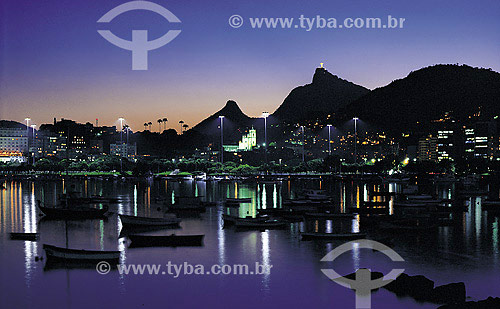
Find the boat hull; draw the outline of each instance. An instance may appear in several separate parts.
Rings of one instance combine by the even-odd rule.
[[[33,241],[37,241],[39,238],[39,233],[10,233],[10,239],[13,240],[18,240]]]
[[[125,215],[119,215],[121,222],[124,227],[165,227],[174,226],[172,227],[178,226],[181,220],[177,218],[155,218],[141,217]]]
[[[192,246],[203,246],[203,241],[204,235],[180,235],[160,236],[138,235],[130,235],[126,236],[132,241],[130,247],[147,247],[164,246],[169,247]]]
[[[305,213],[304,216],[308,219],[343,219],[341,218],[348,219],[352,219],[357,215],[350,213],[336,213],[338,214],[332,213]]]
[[[50,245],[44,244],[43,248],[46,254],[48,260],[61,260],[89,262],[98,262],[103,261],[114,262],[118,262],[120,255],[120,251],[98,251],[88,250],[68,249]]]
[[[278,221],[274,222],[255,222],[243,221],[239,220],[235,222],[235,226],[238,228],[243,229],[276,229],[285,228],[287,224],[287,222],[282,222]]]
[[[109,207],[105,206],[101,209],[93,208],[53,208],[38,206],[42,213],[46,215],[48,218],[65,219],[99,219],[106,218],[105,214],[108,212],[108,208]]]
[[[333,239],[361,239],[366,237],[366,234],[362,233],[343,233],[339,234],[325,233],[301,233],[301,239],[303,240],[324,239],[328,239],[326,240]]]

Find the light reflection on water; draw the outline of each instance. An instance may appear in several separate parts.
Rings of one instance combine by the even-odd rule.
[[[154,197],[198,196],[207,201],[220,201],[228,197],[252,197],[252,203],[242,204],[239,210],[225,209],[226,213],[236,213],[241,217],[256,216],[258,209],[281,208],[283,200],[297,195],[304,188],[324,189],[333,196],[339,211],[346,212],[349,207],[356,207],[362,201],[374,200],[369,193],[376,191],[399,192],[398,184],[371,184],[350,182],[308,181],[289,181],[274,183],[219,183],[187,181],[183,182],[169,181],[137,182],[91,180],[81,181],[55,181],[51,182],[25,181],[4,182],[7,189],[0,192],[0,251],[9,253],[0,256],[2,274],[6,273],[16,277],[15,267],[10,270],[5,265],[16,265],[22,261],[24,284],[27,288],[39,290],[43,294],[44,289],[40,283],[50,275],[43,272],[43,262],[36,262],[35,257],[43,255],[41,244],[48,243],[64,247],[67,241],[70,247],[100,250],[121,250],[120,263],[139,262],[148,257],[164,259],[159,250],[129,250],[123,239],[117,239],[122,225],[115,215],[107,221],[95,220],[69,222],[40,220],[35,201],[40,200],[53,205],[66,188],[74,185],[76,190],[87,196],[100,195],[123,198],[122,202],[110,206],[111,210],[118,213],[157,217],[163,215]],[[196,256],[201,262],[225,264],[238,261],[245,256],[253,262],[260,261],[266,266],[272,265],[279,275],[280,264],[301,268],[303,263],[317,263],[321,257],[340,243],[326,243],[300,242],[299,232],[309,230],[320,232],[360,232],[360,223],[358,215],[353,221],[345,220],[339,222],[334,220],[292,223],[287,231],[249,232],[235,233],[232,229],[223,228],[223,220],[216,208],[212,208],[202,219],[186,219],[180,234],[189,234],[192,229],[206,234],[206,245]],[[459,266],[461,262],[470,269],[498,267],[499,249],[498,239],[499,219],[482,211],[481,198],[468,198],[469,212],[458,215],[456,226],[440,227],[437,232],[435,242],[429,242],[421,237],[411,236],[407,244],[397,244],[396,249],[412,263],[421,267],[422,272],[432,270],[437,273],[443,258],[450,264],[450,259]],[[272,273],[261,277],[256,284],[270,295],[280,288],[272,283],[288,281]],[[8,240],[8,232],[41,232],[41,242],[16,242]],[[354,267],[360,267],[363,255],[359,248],[354,248],[350,258]],[[436,190],[437,196],[452,198],[454,188],[441,185]],[[122,292],[129,291],[126,284],[132,284],[129,278],[119,275],[118,281]],[[169,258],[183,258],[182,249],[170,251]],[[79,270],[69,270],[74,281],[78,278]],[[310,275],[314,278],[316,284],[323,284],[323,277]],[[422,250],[429,243],[434,249]],[[17,250],[17,245],[22,245],[21,256]],[[392,198],[389,205],[392,213],[393,202]],[[63,231],[68,228],[68,240]]]

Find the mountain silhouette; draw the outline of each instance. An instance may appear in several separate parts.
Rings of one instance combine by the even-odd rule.
[[[450,116],[457,121],[467,121],[470,116],[479,112],[486,118],[490,118],[500,114],[500,74],[489,69],[475,68],[465,65],[448,65],[441,64],[428,67],[412,72],[405,78],[393,81],[388,85],[374,90],[343,108],[343,115],[345,119],[358,117],[363,121],[376,125],[386,130],[397,133],[418,130],[432,121],[439,119],[448,112]]]
[[[333,113],[369,92],[368,89],[340,78],[330,73],[325,68],[317,68],[313,77],[312,83],[294,88],[274,113],[273,116],[282,121],[290,121],[306,119],[312,119]]]
[[[220,129],[219,127],[220,123],[219,116],[224,116],[224,133],[225,143],[234,142],[241,138],[241,133],[247,128],[252,126],[255,119],[244,114],[236,102],[230,99],[223,108],[210,116],[195,126],[193,130],[206,135],[220,135]]]

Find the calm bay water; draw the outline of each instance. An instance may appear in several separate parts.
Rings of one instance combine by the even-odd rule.
[[[315,307],[354,308],[354,292],[332,282],[321,272],[321,268],[335,268],[340,274],[348,274],[361,266],[386,273],[395,268],[405,268],[408,275],[422,274],[440,284],[461,281],[465,282],[468,295],[475,300],[500,295],[499,244],[498,219],[481,210],[481,198],[472,198],[466,201],[469,211],[454,218],[456,224],[420,235],[390,235],[395,237],[392,248],[407,261],[401,264],[393,263],[381,253],[354,248],[332,263],[319,262],[322,257],[343,242],[308,242],[300,240],[300,231],[359,231],[359,221],[291,223],[285,230],[257,231],[236,231],[231,228],[223,228],[222,212],[254,216],[260,208],[280,208],[282,200],[294,196],[304,188],[324,189],[335,198],[337,207],[342,211],[367,199],[371,191],[399,191],[399,186],[395,184],[378,185],[362,183],[311,180],[291,181],[276,184],[156,181],[127,182],[92,179],[84,181],[22,181],[4,182],[6,189],[0,192],[0,298],[5,308],[46,308],[50,306],[61,308],[148,307],[219,308],[287,307],[292,308]],[[208,201],[218,201],[225,197],[253,197],[253,203],[243,204],[239,210],[211,207],[199,217],[184,218],[176,234],[205,234],[205,246],[197,248],[127,248],[126,238],[118,238],[121,226],[116,213],[159,217],[164,213],[161,204],[155,202],[155,197],[201,196]],[[120,275],[116,270],[102,276],[93,269],[45,268],[45,261],[35,261],[35,257],[44,256],[42,244],[90,250],[122,250],[121,264],[165,264],[169,261],[176,263],[203,264],[207,270],[212,264],[248,264],[251,268],[256,262],[273,267],[269,275],[181,275],[177,278],[167,275]],[[55,204],[58,196],[67,188],[74,188],[85,196],[98,195],[122,198],[123,202],[109,205],[114,214],[106,220],[58,221],[41,219],[35,201],[41,200],[48,204]],[[436,304],[418,303],[409,298],[399,298],[387,291],[382,289],[372,294],[372,308],[437,308]],[[9,232],[40,232],[42,238],[37,242],[14,241],[9,239]],[[430,188],[440,197],[454,198],[454,189],[452,183]],[[148,233],[159,235],[171,234],[172,230]],[[385,235],[376,231],[374,237]]]

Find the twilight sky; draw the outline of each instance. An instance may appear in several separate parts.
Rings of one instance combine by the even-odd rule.
[[[118,16],[109,24],[96,24],[97,20],[108,11],[127,0],[0,0],[0,118],[20,121],[29,116],[37,124],[52,122],[53,117],[73,119],[82,122],[99,120],[99,125],[113,125],[121,115],[134,130],[142,130],[144,122],[152,121],[157,129],[156,119],[169,118],[168,126],[177,129],[181,119],[192,126],[219,109],[230,99],[237,101],[244,112],[251,116],[258,116],[263,111],[274,112],[291,89],[310,82],[315,68],[322,62],[331,73],[371,89],[385,85],[419,68],[439,63],[463,63],[500,71],[500,0],[426,0],[416,1],[330,0],[314,1],[292,0],[213,0],[151,0],[169,9],[182,21],[179,25],[171,24],[157,13],[144,11],[131,11]],[[334,17],[341,22],[347,17],[381,17],[384,21],[387,15],[406,18],[404,29],[313,29],[308,32],[303,29],[251,29],[247,17],[298,17],[302,14],[306,17]],[[132,30],[148,30],[149,38],[158,38],[170,29],[181,29],[180,35],[167,45],[149,52],[149,71],[131,71],[131,52],[112,45],[97,33],[99,29],[110,30],[119,37],[130,41]],[[232,29],[227,20],[233,14],[244,16],[242,28]]]

